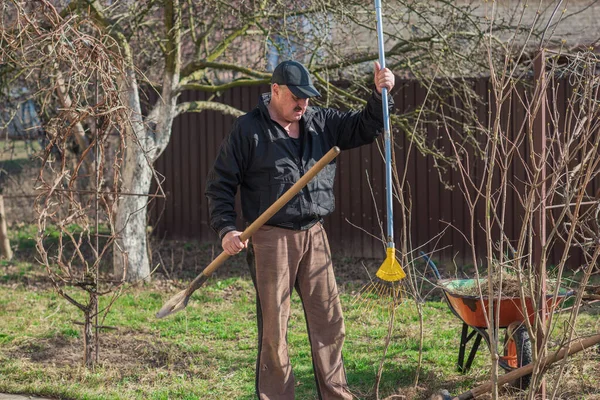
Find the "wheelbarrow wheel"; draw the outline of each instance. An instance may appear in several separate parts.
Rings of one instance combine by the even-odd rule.
[[[502,366],[509,371],[526,365],[532,363],[532,349],[526,325],[519,325],[517,328],[513,329],[508,328],[506,332],[504,351],[504,357],[502,357]],[[519,389],[524,390],[528,388],[531,380],[531,374],[528,374],[511,383],[511,385]]]

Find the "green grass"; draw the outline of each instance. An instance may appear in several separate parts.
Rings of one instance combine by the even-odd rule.
[[[257,344],[256,337],[254,291],[251,281],[245,277],[211,279],[207,285],[196,292],[186,310],[162,320],[155,319],[154,314],[177,289],[166,290],[154,285],[127,289],[115,303],[102,325],[112,327],[101,334],[100,362],[94,371],[89,371],[81,367],[82,328],[72,322],[81,320],[81,313],[50,289],[8,280],[0,288],[0,392],[27,393],[73,399],[254,399],[254,373]],[[416,305],[408,301],[397,309],[392,340],[387,353],[380,389],[380,398],[400,393],[411,399],[425,399],[441,388],[459,394],[486,380],[490,369],[489,351],[483,346],[476,358],[471,371],[466,375],[459,374],[456,369],[461,324],[442,301],[430,301],[422,305],[424,321],[422,366],[419,387],[413,388],[419,357],[419,320]],[[385,308],[367,307],[348,293],[343,293],[347,335],[344,354],[347,377],[352,390],[362,399],[374,398],[374,382],[383,352],[389,317]],[[297,386],[297,399],[317,399],[305,322],[298,296],[294,294],[288,339]],[[580,359],[591,361],[574,380],[591,394],[600,389],[597,379],[598,356],[588,354]],[[597,313],[585,312],[578,321],[578,333],[599,331]],[[22,274],[27,274],[29,270],[24,264]],[[103,296],[101,307],[109,300]],[[0,283],[3,278],[0,266]]]
[[[38,235],[38,229],[37,225],[29,224],[14,224],[9,231],[9,236],[12,246],[18,252],[35,252]],[[46,225],[44,232],[44,242],[47,247],[56,246],[61,235],[60,229],[53,225]],[[76,224],[70,224],[64,228],[65,232],[72,234],[77,240],[81,234],[95,235],[96,231],[94,226],[90,227],[89,232],[85,232],[83,228]],[[106,224],[100,224],[98,231],[101,235],[109,235],[110,231]],[[69,238],[63,238],[68,242]],[[101,242],[105,242],[104,237]]]
[[[4,140],[0,142],[0,162],[6,163],[7,161],[26,160],[31,158],[36,153],[42,150],[40,145],[37,141],[11,140]]]

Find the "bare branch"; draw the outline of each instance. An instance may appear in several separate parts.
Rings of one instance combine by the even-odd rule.
[[[176,111],[177,115],[188,112],[197,112],[197,113],[209,110],[213,111],[217,111],[227,115],[238,117],[244,114],[244,112],[233,107],[221,103],[209,101],[193,101],[191,102],[178,103]]]

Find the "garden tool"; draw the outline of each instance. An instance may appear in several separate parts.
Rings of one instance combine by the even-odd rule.
[[[382,101],[384,128],[385,158],[386,170],[386,192],[387,224],[387,238],[386,259],[377,271],[376,276],[382,280],[388,282],[395,282],[403,279],[406,275],[397,259],[395,255],[394,230],[393,226],[392,181],[391,158],[391,136],[390,121],[388,105],[388,93],[387,88],[382,88]],[[381,0],[375,0],[375,6],[377,21],[377,28],[379,55],[379,62],[382,70],[385,68],[385,59],[381,7]]]
[[[240,240],[244,242],[248,239],[263,225],[272,217],[288,202],[297,194],[328,164],[340,153],[340,149],[336,145],[316,163],[290,188],[279,198],[262,214],[249,226],[244,230],[240,236]],[[220,255],[209,264],[190,284],[188,288],[178,293],[166,302],[156,315],[157,318],[162,318],[181,310],[186,307],[192,294],[205,283],[212,273],[230,257],[224,250]]]
[[[382,88],[382,100],[384,131],[385,156],[386,172],[386,198],[387,220],[387,235],[386,258],[379,268],[376,273],[376,279],[371,279],[370,282],[363,286],[359,292],[355,297],[355,303],[359,301],[365,304],[365,307],[369,308],[383,301],[388,306],[393,307],[401,301],[403,297],[403,286],[397,283],[406,276],[400,264],[396,258],[395,253],[393,219],[391,153],[391,136],[390,121],[388,105],[388,92],[387,88]],[[375,8],[377,19],[377,29],[379,52],[379,61],[381,69],[385,68],[385,59],[381,10],[381,0],[375,0]],[[390,297],[394,300],[391,303],[388,301]]]

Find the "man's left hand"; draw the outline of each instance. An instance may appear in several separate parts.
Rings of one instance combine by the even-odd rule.
[[[387,68],[381,69],[379,62],[375,61],[374,84],[375,82],[377,93],[381,94],[383,88],[387,88],[388,92],[391,91],[394,86],[395,82],[395,77],[391,70]]]

